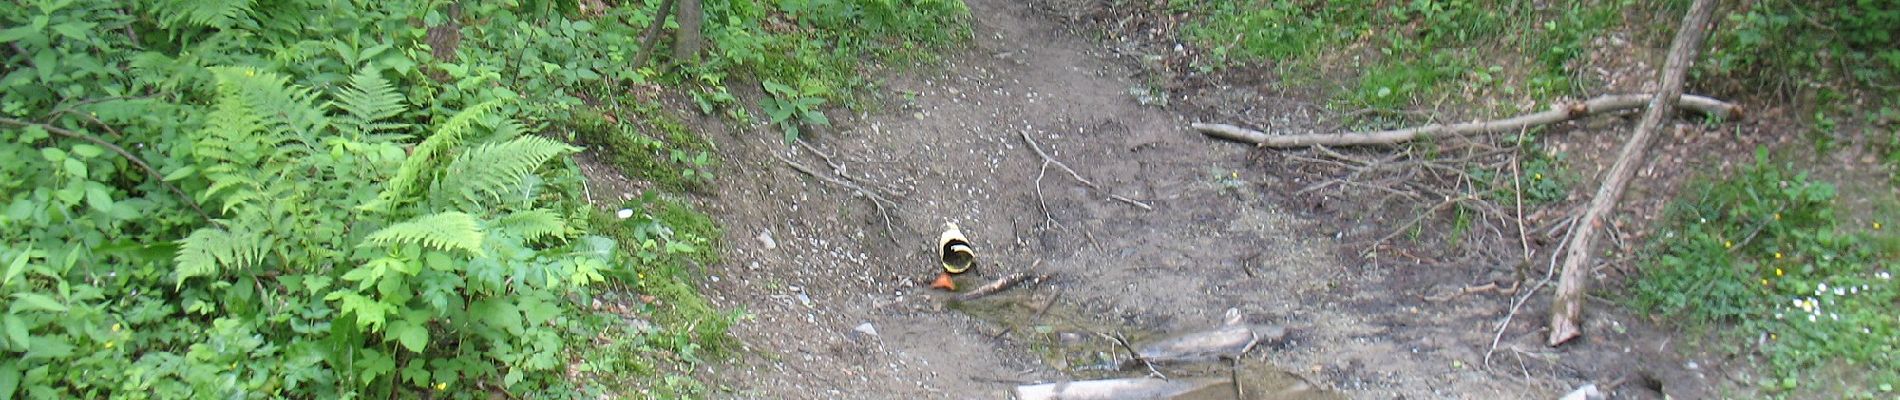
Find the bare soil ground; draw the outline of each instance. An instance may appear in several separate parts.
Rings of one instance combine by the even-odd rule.
[[[1249,322],[1287,327],[1287,339],[1255,350],[1246,362],[1285,371],[1320,389],[1355,398],[1554,398],[1585,383],[1597,383],[1615,398],[1716,398],[1735,382],[1754,382],[1744,364],[1681,349],[1698,338],[1675,338],[1601,298],[1590,306],[1585,338],[1556,349],[1542,345],[1546,295],[1525,303],[1486,364],[1497,322],[1508,314],[1514,296],[1506,292],[1453,293],[1487,284],[1510,286],[1543,276],[1543,241],[1530,265],[1361,257],[1357,245],[1397,228],[1408,209],[1368,210],[1368,195],[1350,190],[1294,195],[1311,174],[1251,147],[1210,140],[1185,128],[1190,120],[1244,117],[1290,126],[1323,126],[1309,99],[1275,90],[1264,72],[1237,71],[1214,77],[1170,78],[1158,83],[1180,102],[1167,108],[1143,105],[1137,93],[1158,85],[1143,72],[1168,43],[1102,43],[1071,19],[1087,13],[1050,2],[971,0],[975,38],[940,64],[878,71],[886,108],[854,116],[834,116],[837,126],[806,136],[812,148],[786,145],[768,125],[733,127],[711,117],[694,122],[719,148],[726,165],[717,188],[701,205],[727,228],[725,262],[705,267],[703,289],[717,306],[749,311],[732,333],[744,346],[736,360],[697,371],[712,380],[722,398],[1003,398],[1018,384],[1147,374],[1102,367],[1125,357],[1102,334],[1142,341],[1219,324],[1226,309],[1237,309]],[[943,222],[956,222],[976,245],[983,265],[960,281],[966,288],[1015,271],[1054,275],[1054,280],[979,303],[951,304],[948,293],[926,289],[937,270],[933,246]],[[1560,130],[1583,165],[1607,164],[1609,149],[1628,124],[1601,120]],[[835,179],[850,181],[894,200],[882,213],[869,196],[789,167],[783,158]],[[1660,196],[1637,195],[1629,219],[1660,215]],[[1024,136],[1101,189],[1092,189],[1032,152]],[[1720,135],[1688,129],[1664,142],[1715,141]],[[1681,165],[1696,152],[1675,147],[1661,149],[1659,158]],[[1605,77],[1601,81],[1639,85],[1644,78]],[[1114,195],[1152,206],[1152,211],[1108,196]],[[1739,142],[1727,145],[1743,153],[1753,146]]]

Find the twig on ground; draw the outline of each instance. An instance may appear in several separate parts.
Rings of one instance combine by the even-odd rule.
[[[857,177],[850,174],[846,165],[835,160],[833,156],[821,151],[803,139],[799,139],[795,142],[801,147],[823,160],[831,169],[833,173],[843,178],[879,191],[883,194],[894,197],[902,197],[907,194],[902,191],[888,185],[872,182],[867,179]]]
[[[1019,272],[996,279],[987,284],[972,289],[955,297],[955,301],[971,301],[1005,291],[1024,283],[1033,284],[1048,280],[1054,276],[1050,274],[1032,275],[1023,272]]]
[[[1165,381],[1170,379],[1166,375],[1162,373],[1148,360],[1144,357],[1140,355],[1138,351],[1132,347],[1122,334],[1118,331],[1113,337],[1096,331],[1096,334],[1102,337],[1113,341],[1126,350],[1132,359],[1137,362],[1146,367],[1152,376],[1161,379]]]
[[[900,243],[895,235],[890,216],[886,205],[887,203],[894,207],[896,203],[872,191],[851,182],[823,175],[805,166],[776,153],[772,153],[772,156],[798,171],[836,185],[853,190],[864,196],[872,202],[884,220],[884,225],[888,238],[894,243]]]
[[[1491,357],[1497,348],[1502,336],[1507,329],[1520,308],[1525,303],[1539,290],[1555,278],[1559,255],[1563,254],[1569,244],[1570,235],[1575,231],[1568,231],[1553,251],[1547,269],[1546,276],[1515,300],[1503,320],[1499,323],[1490,346],[1483,358],[1483,365],[1488,368]]]
[[[1026,131],[1018,131],[1019,134],[1034,152],[1043,159],[1041,168],[1046,170],[1049,165],[1054,165],[1069,173],[1076,181],[1110,199],[1129,204],[1147,211],[1152,211],[1153,207],[1143,202],[1111,193],[1081,175],[1066,164],[1056,159],[1044,151],[1029,135]],[[1038,184],[1038,191],[1040,199],[1040,179],[1043,174],[1039,173]]]
[[[1422,212],[1409,221],[1385,236],[1375,241],[1367,247],[1367,252],[1371,252],[1375,250],[1384,243],[1394,238],[1410,229],[1414,226],[1421,223],[1424,219],[1448,206],[1462,202],[1473,201],[1479,200],[1473,196],[1465,195],[1444,200]]]

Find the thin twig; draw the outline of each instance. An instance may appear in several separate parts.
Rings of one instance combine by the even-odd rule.
[[[216,222],[189,195],[164,180],[162,175],[153,167],[141,158],[131,153],[122,147],[91,135],[50,125],[30,122],[0,116],[0,123],[23,127],[39,127],[49,132],[63,136],[87,141],[106,148],[121,156],[134,164],[144,171],[152,178],[153,182],[167,189],[176,196],[178,200],[196,212],[203,220]]]
[[[907,195],[902,191],[891,187],[849,174],[847,166],[841,162],[835,161],[833,156],[821,151],[803,139],[799,139],[795,142],[801,147],[822,159],[831,169],[833,173],[843,178],[877,190],[888,196],[901,197]]]
[[[1153,211],[1153,206],[1136,200],[1110,193],[1093,182],[1085,178],[1066,164],[1056,159],[1044,151],[1029,135],[1026,131],[1018,131],[1019,134],[1034,152],[1043,159],[1043,169],[1052,164],[1071,174],[1073,179],[1110,199],[1126,203],[1147,211]]]
[[[884,219],[887,236],[894,243],[900,243],[895,236],[890,216],[885,203],[895,206],[895,202],[885,198],[878,194],[853,183],[823,175],[805,166],[776,153],[772,153],[772,156],[798,171],[830,183],[854,190],[863,195],[871,201]]]
[[[1524,304],[1539,290],[1555,278],[1558,256],[1562,255],[1569,244],[1570,237],[1575,231],[1570,229],[1559,243],[1558,247],[1553,250],[1547,271],[1546,276],[1524,293],[1522,297],[1516,299],[1505,317],[1498,325],[1492,342],[1483,359],[1483,365],[1488,368],[1491,357],[1497,348],[1502,336],[1507,329],[1520,308]]]
[[[1146,367],[1152,376],[1166,381],[1170,379],[1166,375],[1161,373],[1154,365],[1131,346],[1122,334],[1118,332],[1113,336],[1111,336],[1097,332],[1096,334],[1108,339],[1112,340],[1129,353],[1133,360],[1138,362]]]
[[[1027,273],[1019,272],[1001,278],[962,294],[955,297],[955,301],[969,301],[974,300],[1005,291],[1024,283],[1033,284],[1053,278],[1050,274],[1038,275],[1031,275]]]

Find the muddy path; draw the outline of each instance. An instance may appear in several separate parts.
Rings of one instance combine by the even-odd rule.
[[[1281,371],[1351,398],[1554,398],[1578,384],[1624,372],[1612,360],[1630,350],[1612,341],[1581,345],[1565,354],[1541,346],[1529,323],[1504,338],[1505,346],[1520,345],[1487,370],[1479,365],[1509,296],[1485,293],[1436,302],[1423,300],[1509,271],[1508,266],[1437,269],[1340,257],[1339,228],[1283,208],[1281,195],[1263,181],[1271,171],[1249,166],[1249,147],[1212,141],[1188,130],[1184,115],[1139,103],[1131,93],[1134,56],[1117,54],[1020,1],[973,0],[974,40],[938,65],[881,71],[885,109],[856,116],[833,115],[838,125],[807,137],[812,149],[786,145],[769,126],[729,128],[712,119],[699,121],[725,157],[724,176],[703,207],[727,228],[725,262],[704,267],[703,289],[716,306],[746,310],[751,316],[732,329],[743,348],[731,362],[701,368],[720,398],[1004,398],[1018,384],[1142,374],[1104,369],[1122,355],[1103,336],[1118,335],[1137,341],[1214,326],[1233,308],[1249,323],[1284,327],[1286,338],[1249,353],[1248,363]],[[1012,272],[1055,275],[1052,281],[980,303],[949,305],[948,294],[926,288],[936,271],[933,246],[943,223],[956,222],[976,245],[984,264],[961,279],[966,288]],[[894,200],[886,215],[857,192],[788,167],[781,157],[833,178],[843,176]],[[1101,189],[1091,189],[1031,151],[1024,136]],[[1149,205],[1152,210],[1108,198],[1111,194]]]

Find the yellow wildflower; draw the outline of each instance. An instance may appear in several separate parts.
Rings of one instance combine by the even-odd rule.
[[[115,323],[110,328],[111,331],[115,333],[119,332],[122,329],[121,324]]]
[[[1882,224],[1878,222],[1873,222],[1872,224],[1872,228],[1876,230],[1880,230],[1882,228]]]
[[[115,343],[112,341],[105,341],[103,345],[105,349],[110,349],[114,347]]]
[[[1772,215],[1774,220],[1778,220],[1777,221],[1781,219],[1781,215],[1779,213],[1775,213]]]
[[[1725,240],[1724,242],[1725,248],[1733,248],[1734,246],[1732,242],[1732,241]]]
[[[1775,269],[1775,274],[1778,278],[1784,275],[1784,273],[1783,269],[1779,267]]]
[[[1779,259],[1783,257],[1783,254],[1779,252],[1775,252],[1773,256],[1775,257],[1773,258]]]
[[[1768,286],[1769,284],[1768,280],[1764,278],[1762,279],[1761,280],[1761,284],[1764,286]]]
[[[434,385],[434,389],[437,391],[442,391],[446,390],[447,386],[447,382],[438,382]]]

